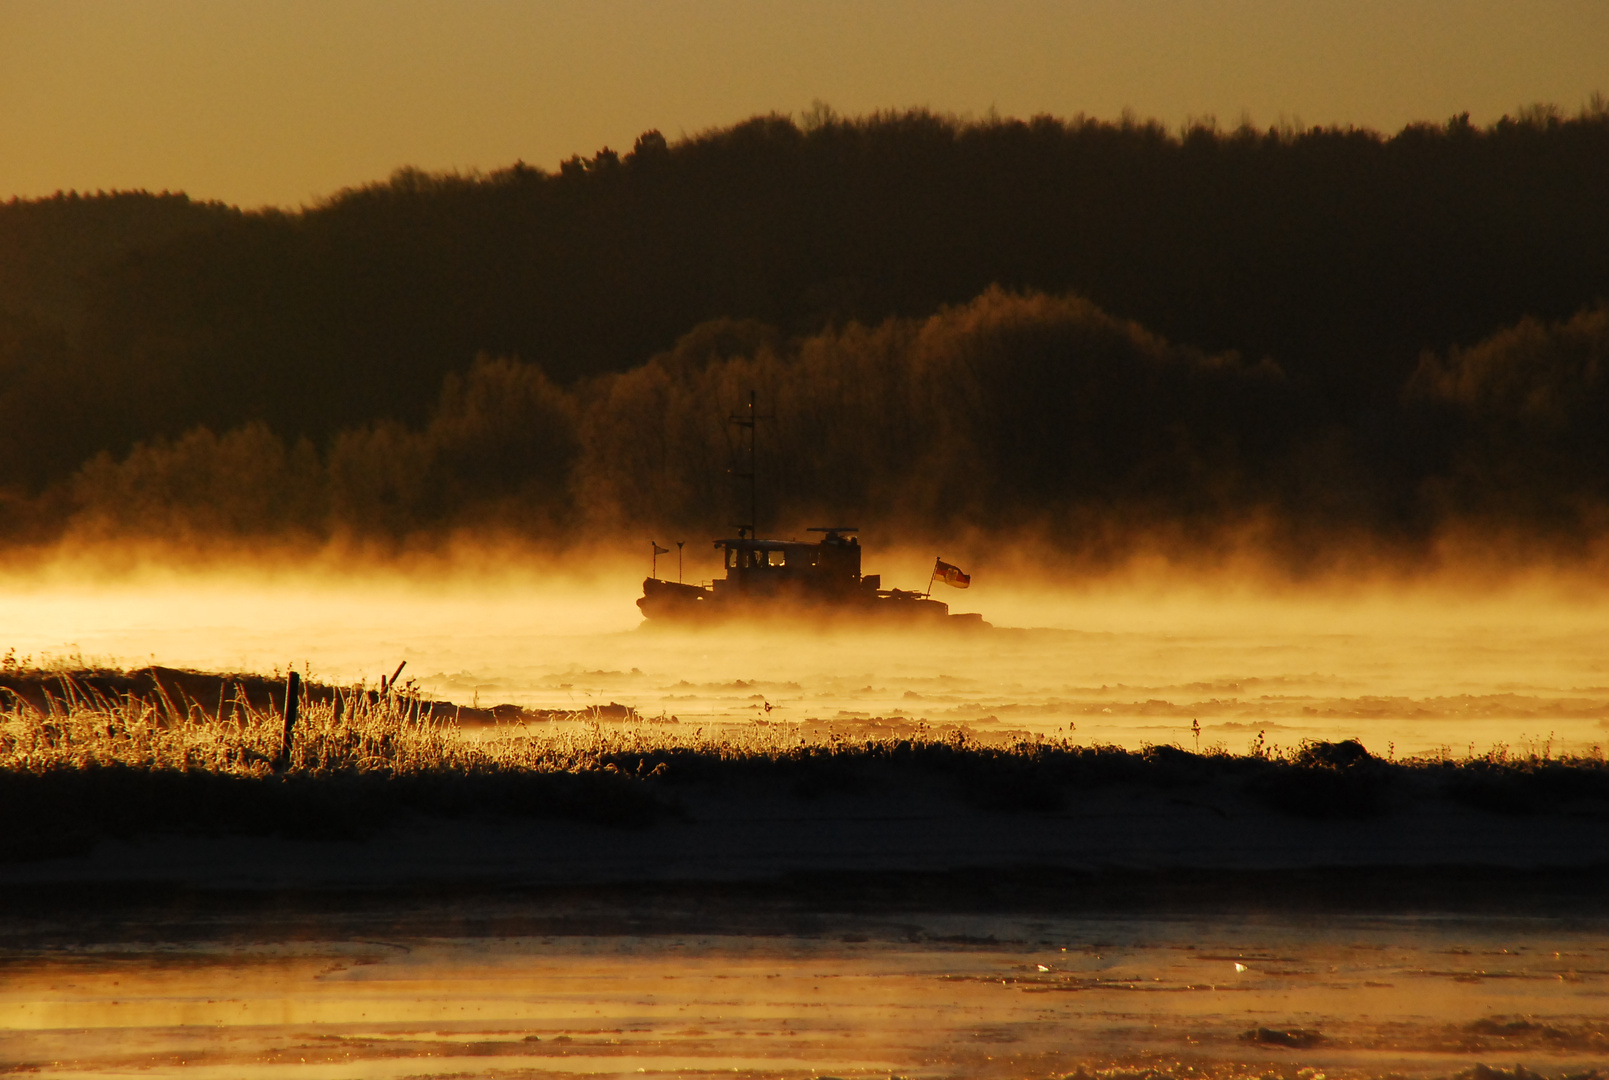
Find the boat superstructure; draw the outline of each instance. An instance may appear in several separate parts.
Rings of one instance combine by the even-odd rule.
[[[880,574],[863,574],[859,529],[851,526],[821,526],[806,530],[820,538],[801,540],[760,539],[753,524],[737,525],[738,536],[713,541],[720,552],[725,576],[703,585],[664,580],[651,573],[644,583],[638,606],[649,620],[688,621],[736,616],[774,615],[816,619],[871,616],[985,626],[979,614],[950,614],[948,605],[929,596],[934,579],[965,585],[969,578],[945,574],[938,568],[956,569],[938,561],[927,592],[882,587]],[[730,418],[747,432],[748,471],[735,474],[749,481],[749,511],[751,524],[756,517],[754,434],[757,419],[751,392],[747,412]],[[655,554],[667,551],[654,544]]]
[[[761,539],[745,535],[713,541],[721,552],[726,576],[703,586],[648,577],[643,583],[644,595],[637,603],[648,619],[688,620],[737,615],[785,614],[791,617],[888,616],[922,620],[952,620],[982,625],[981,615],[950,615],[948,605],[916,590],[882,589],[879,574],[862,574],[858,530],[844,525],[811,529],[824,535],[813,541]]]

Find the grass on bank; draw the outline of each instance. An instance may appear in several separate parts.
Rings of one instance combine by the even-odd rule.
[[[1602,754],[1555,757],[1541,749],[1518,755],[1500,747],[1482,756],[1384,761],[1354,742],[1309,742],[1284,751],[1260,747],[1251,754],[1195,753],[1162,744],[1137,751],[1038,736],[1009,745],[981,745],[963,729],[912,737],[850,738],[779,723],[708,729],[649,723],[520,723],[468,730],[440,709],[406,692],[310,687],[302,695],[288,755],[282,758],[284,699],[238,691],[206,706],[157,682],[153,694],[105,692],[113,683],[52,671],[53,693],[28,698],[0,684],[0,854],[0,860],[39,857],[86,849],[105,835],[187,831],[355,839],[412,815],[486,814],[564,818],[637,828],[680,813],[681,796],[700,789],[765,798],[940,793],[990,813],[1056,813],[1083,794],[1111,787],[1256,804],[1279,813],[1314,818],[1376,817],[1420,800],[1447,800],[1502,815],[1583,814],[1609,820],[1609,767]]]

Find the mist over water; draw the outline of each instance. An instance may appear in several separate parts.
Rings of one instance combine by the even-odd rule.
[[[1084,1061],[1120,1066],[1119,1075],[1192,1078],[1299,1075],[1446,1077],[1476,1062],[1525,1062],[1545,1076],[1597,1076],[1606,1035],[1600,1012],[1607,949],[1600,933],[1550,920],[1510,920],[1496,924],[1433,918],[1198,920],[906,916],[897,923],[835,919],[816,937],[677,932],[606,937],[533,934],[489,941],[441,936],[238,945],[203,939],[150,952],[138,947],[57,951],[15,962],[0,998],[0,1052],[48,1076],[387,1077],[711,1075],[719,1070],[756,1078],[809,1075],[1018,1078],[1066,1075]]]
[[[743,897],[667,895],[611,916],[607,898],[466,892],[439,908],[405,890],[369,907],[345,893],[330,908],[193,912],[187,903],[77,924],[56,909],[0,920],[0,1064],[55,1076],[541,1076],[740,1073],[751,1076],[1067,1077],[1077,1065],[1176,1079],[1229,1076],[1444,1077],[1519,1060],[1542,1077],[1587,1077],[1604,1062],[1605,935],[1601,916],[1244,913],[1081,915],[924,911],[802,916],[796,906],[748,912]],[[616,702],[634,707],[650,731],[704,732],[769,723],[814,741],[964,730],[978,742],[1050,736],[1135,747],[1163,743],[1206,749],[1356,737],[1378,755],[1592,752],[1609,740],[1609,606],[1600,590],[1561,572],[1511,579],[1350,577],[1293,586],[1236,570],[1205,574],[1155,567],[1093,578],[1036,568],[1030,555],[971,565],[973,587],[934,594],[995,624],[986,631],[733,624],[690,630],[644,625],[635,606],[647,560],[490,549],[402,561],[344,559],[107,562],[66,556],[0,573],[0,646],[20,661],[270,672],[293,665],[328,683],[376,682],[403,660],[425,694],[457,703],[576,710]],[[890,584],[920,587],[931,552],[879,551],[872,560]],[[578,851],[600,838],[581,825],[541,822],[572,833]],[[710,574],[699,553],[686,563],[691,581]],[[576,723],[530,723],[532,739]],[[344,860],[353,849],[334,843],[320,857]]]
[[[96,745],[179,747],[145,765],[105,767],[58,717],[26,717],[0,805],[0,1070],[60,1076],[858,1075],[1106,1077],[1463,1077],[1600,1077],[1606,1056],[1602,748],[1609,740],[1609,290],[1609,106],[1598,96],[1574,118],[1541,106],[1479,130],[1464,115],[1398,133],[1035,119],[963,121],[917,110],[858,118],[764,116],[674,142],[645,131],[631,151],[467,177],[408,169],[298,212],[245,212],[165,193],[69,194],[0,206],[0,645],[6,672],[152,665],[373,686],[396,671],[422,696],[481,708],[506,703],[562,717],[493,729],[480,711],[461,735],[519,751],[486,768],[417,770],[392,737],[480,752],[405,724],[396,697],[350,698],[346,773],[305,752],[332,703],[247,720],[280,754],[232,737],[199,769],[170,710],[93,717]],[[742,519],[777,537],[852,521],[883,587],[923,588],[936,555],[971,572],[972,588],[933,595],[995,627],[822,626],[814,617],[684,628],[644,625],[637,608],[650,542],[689,541],[656,575],[696,582],[719,572],[707,539]],[[794,744],[958,735],[983,744],[1036,739],[1242,753],[1355,737],[1377,756],[1595,755],[1571,768],[1384,769],[1256,763],[1102,762],[1115,754],[789,753]],[[591,725],[625,727],[697,753],[554,753]],[[1469,918],[1422,914],[1424,902],[1469,906]]]
[[[1565,577],[1539,575],[1528,583],[1478,587],[1451,581],[1354,581],[1278,587],[1229,574],[1202,578],[1158,573],[1076,580],[1019,565],[975,574],[971,590],[935,589],[957,611],[980,611],[996,628],[981,632],[886,627],[826,629],[808,622],[681,629],[644,625],[634,604],[646,566],[613,557],[580,564],[549,555],[500,553],[366,567],[313,559],[298,566],[161,563],[111,573],[68,561],[8,571],[0,582],[0,648],[45,665],[163,666],[232,672],[276,672],[292,665],[325,682],[374,684],[403,661],[425,695],[460,704],[577,711],[614,702],[693,728],[756,723],[800,725],[807,736],[893,734],[961,726],[987,740],[1039,734],[1132,747],[1156,743],[1244,752],[1259,735],[1279,747],[1310,739],[1359,738],[1375,754],[1483,753],[1500,744],[1521,752],[1587,752],[1609,739],[1609,601]],[[876,560],[890,582],[920,587],[928,555],[895,552]],[[709,570],[688,560],[689,580]]]

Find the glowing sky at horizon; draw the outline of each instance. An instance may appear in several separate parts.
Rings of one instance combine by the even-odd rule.
[[[1221,122],[1352,124],[1386,130],[1467,111],[1480,124],[1539,100],[1573,112],[1595,91],[1609,91],[1609,5],[1586,0],[1281,3],[1276,0],[1068,0],[821,2],[805,5],[729,0],[652,3],[635,0],[447,3],[428,0],[237,0],[223,5],[196,0],[0,0],[0,196],[38,197],[62,189],[173,189],[242,205],[300,205],[408,164],[432,170],[494,169],[519,159],[549,168],[570,154],[629,148],[637,133],[656,127],[672,139],[763,112],[802,113],[818,98],[845,114],[919,106],[966,115],[1119,115],[1124,109],[1174,125],[1211,114]]]

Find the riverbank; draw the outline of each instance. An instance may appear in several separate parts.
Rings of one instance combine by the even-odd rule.
[[[1319,875],[1290,896],[1352,895],[1358,874],[1388,907],[1397,886],[1462,903],[1472,875],[1484,875],[1484,891],[1529,893],[1545,880],[1572,896],[1609,873],[1609,767],[1600,754],[1560,758],[1540,753],[1390,760],[1349,739],[1239,755],[1159,745],[1140,750],[897,721],[854,725],[755,723],[712,730],[638,720],[462,725],[442,719],[404,689],[306,690],[292,719],[271,696],[257,704],[246,689],[209,712],[175,689],[144,697],[63,679],[64,698],[37,709],[24,701],[0,715],[0,884],[9,889],[145,887],[173,891],[694,888],[816,891],[835,880],[846,894],[893,895],[921,880],[945,894],[988,896],[966,881],[1016,880],[1002,895],[1079,895],[1085,882],[1129,881],[1123,875],[1183,875],[1232,897],[1243,875],[1262,875],[1248,895],[1281,894],[1281,874]]]
[[[1203,903],[1399,908],[1411,906],[1544,910],[1551,895],[1571,909],[1609,892],[1609,824],[1591,787],[1602,771],[1574,764],[1507,766],[1377,764],[1372,779],[1324,766],[1265,761],[1074,751],[909,748],[861,746],[780,759],[624,756],[583,771],[479,776],[220,776],[107,769],[0,778],[10,858],[0,865],[5,891],[82,894],[92,906],[136,888],[163,894],[508,891],[558,896],[571,889],[604,898],[616,890],[792,903],[1110,908]]]

